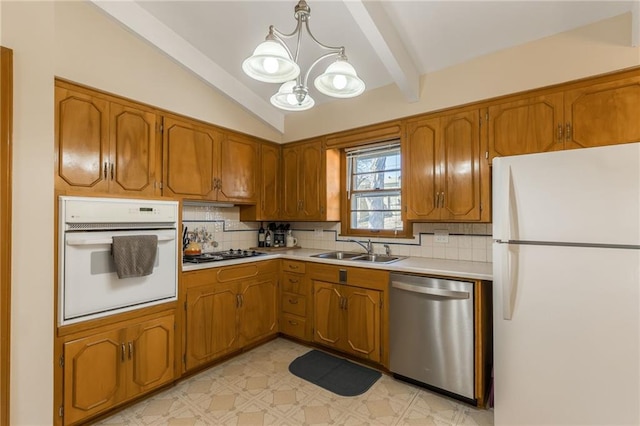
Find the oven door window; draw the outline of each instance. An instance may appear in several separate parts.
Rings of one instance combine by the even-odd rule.
[[[148,230],[81,232],[66,233],[65,239],[61,281],[60,308],[60,320],[61,325],[121,312],[177,299],[177,245],[175,228],[165,230]],[[158,248],[153,273],[148,276],[118,279],[111,251],[111,237],[126,235],[158,235]]]

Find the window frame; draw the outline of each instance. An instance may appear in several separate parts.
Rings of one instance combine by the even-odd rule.
[[[364,237],[408,238],[413,237],[412,224],[406,220],[406,212],[404,206],[406,204],[403,198],[406,194],[403,167],[404,161],[402,160],[403,148],[400,138],[390,140],[381,142],[372,142],[369,144],[360,144],[356,147],[340,149],[340,156],[341,218],[341,235],[347,236]],[[400,195],[400,218],[403,228],[402,230],[377,230],[353,228],[351,221],[352,214],[351,205],[351,201],[348,192],[350,175],[348,175],[349,169],[348,163],[350,160],[347,152],[354,150],[360,150],[393,144],[398,144],[400,151],[400,162],[399,169],[401,174],[399,191]]]

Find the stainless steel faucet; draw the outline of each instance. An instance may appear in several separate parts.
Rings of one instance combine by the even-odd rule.
[[[385,253],[387,256],[391,255],[391,249],[389,245],[388,244],[384,244],[383,246],[385,249]]]
[[[364,248],[369,255],[373,254],[373,244],[370,239],[368,240],[367,241],[366,246],[365,243],[352,239],[347,240],[350,242],[353,242],[359,245]]]

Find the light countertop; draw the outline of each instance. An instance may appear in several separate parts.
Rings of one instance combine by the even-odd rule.
[[[333,250],[309,249],[301,248],[268,253],[262,256],[242,259],[195,264],[185,263],[182,268],[183,272],[233,265],[280,258],[353,267],[364,267],[374,269],[388,270],[392,272],[402,272],[483,280],[492,280],[492,263],[438,259],[419,257],[408,257],[391,263],[383,264],[367,263],[349,260],[340,260],[316,258],[311,256],[322,253],[328,252]]]

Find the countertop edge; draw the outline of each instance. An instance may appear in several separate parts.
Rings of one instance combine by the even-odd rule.
[[[389,264],[377,264],[363,263],[345,260],[326,259],[311,257],[316,254],[325,253],[333,250],[309,249],[297,249],[274,253],[270,253],[257,257],[199,264],[182,264],[182,272],[188,272],[220,267],[238,265],[259,261],[264,261],[278,259],[288,259],[343,266],[385,270],[392,272],[399,272],[419,274],[436,275],[445,277],[464,278],[468,279],[492,281],[492,263],[427,258],[419,257],[409,257]]]

